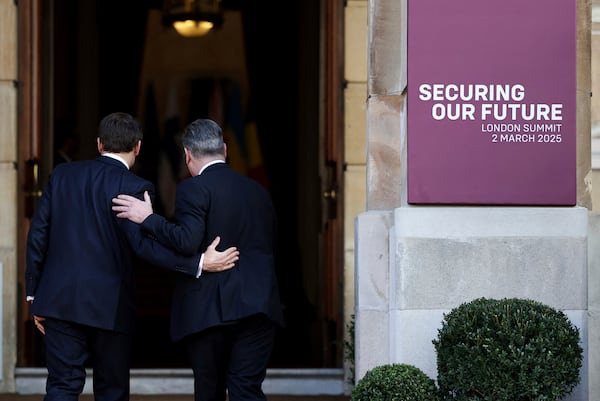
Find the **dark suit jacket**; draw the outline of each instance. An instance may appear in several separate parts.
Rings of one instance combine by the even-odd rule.
[[[240,252],[240,258],[233,269],[217,273],[203,272],[198,280],[181,275],[176,282],[171,317],[171,334],[174,341],[201,330],[256,314],[263,313],[279,324],[284,324],[275,270],[276,215],[269,194],[259,183],[236,172],[223,162],[207,167],[200,176],[191,177],[179,183],[176,194],[174,224],[157,214],[150,215],[141,225],[156,236],[158,240],[180,252],[190,254],[206,248],[217,235],[221,237],[219,249],[236,246]]]
[[[177,254],[147,237],[138,225],[126,219],[117,218],[112,209],[112,198],[121,193],[131,194],[141,198],[145,190],[153,194],[153,184],[133,174],[120,161],[102,155],[98,159],[60,164],[54,170],[40,200],[29,230],[27,242],[26,294],[36,297],[30,309],[32,314],[60,319],[103,329],[130,333],[135,323],[134,290],[134,256],[137,254],[156,266],[195,275],[199,264],[199,255],[185,257]]]

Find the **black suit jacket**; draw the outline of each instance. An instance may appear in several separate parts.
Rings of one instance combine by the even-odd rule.
[[[120,161],[102,155],[98,159],[60,164],[54,170],[40,200],[28,233],[26,259],[26,295],[36,297],[30,309],[32,314],[65,320],[98,328],[130,333],[135,323],[134,288],[134,255],[136,254],[157,266],[196,276],[200,255],[182,256],[150,239],[137,224],[116,217],[116,212],[112,211],[112,198],[121,193],[131,194],[141,198],[144,191],[154,192],[153,184],[133,174]]]
[[[191,254],[206,248],[216,236],[221,236],[220,249],[236,246],[240,252],[240,258],[233,269],[219,273],[203,272],[198,280],[181,275],[178,279],[175,287],[171,318],[171,334],[174,341],[209,327],[219,325],[259,313],[263,313],[279,324],[284,324],[275,270],[276,215],[269,194],[259,183],[236,172],[224,163],[217,163],[206,168],[202,174],[182,181],[178,186],[176,196],[174,224],[157,214],[150,215],[141,225],[156,236],[158,240],[180,252]]]

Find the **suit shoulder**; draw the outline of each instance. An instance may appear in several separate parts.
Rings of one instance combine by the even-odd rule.
[[[76,161],[61,163],[54,167],[50,174],[50,181],[54,180],[59,179],[61,180],[72,176],[77,177],[83,174],[87,171],[93,171],[94,167],[93,161],[89,160],[79,160],[81,161]]]
[[[154,185],[152,182],[141,177],[128,170],[123,170],[123,180],[126,185],[133,186],[140,188],[153,189]]]

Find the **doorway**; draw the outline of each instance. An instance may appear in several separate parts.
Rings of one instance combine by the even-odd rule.
[[[24,102],[39,102],[39,118],[31,123],[38,128],[20,132],[20,137],[35,138],[40,147],[24,158],[37,166],[41,189],[62,151],[72,160],[96,157],[95,139],[97,124],[104,115],[114,111],[124,111],[138,116],[145,133],[142,154],[136,166],[137,173],[155,182],[158,192],[164,194],[161,211],[168,216],[170,187],[177,178],[164,184],[165,168],[176,175],[180,149],[173,137],[171,111],[179,109],[179,127],[207,112],[217,85],[225,105],[231,105],[239,89],[242,122],[253,129],[255,142],[240,147],[256,147],[259,157],[246,172],[268,187],[278,213],[279,230],[277,271],[287,326],[278,335],[271,365],[280,368],[308,368],[341,367],[343,363],[342,241],[343,203],[341,185],[342,153],[342,81],[340,48],[342,41],[341,22],[343,7],[340,0],[290,0],[273,6],[257,0],[222,0],[225,11],[240,20],[243,74],[232,74],[231,69],[200,71],[204,59],[221,57],[219,53],[182,51],[173,64],[188,62],[197,67],[196,74],[159,71],[159,75],[176,77],[180,89],[178,95],[187,101],[174,108],[167,105],[170,94],[154,79],[144,80],[148,65],[157,65],[165,60],[148,58],[150,34],[172,35],[152,24],[161,9],[160,1],[128,2],[113,0],[78,1],[74,0],[36,0],[31,24],[39,23],[39,76],[30,78],[40,90],[40,99],[25,97]],[[180,349],[168,337],[169,305],[173,278],[170,274],[140,261],[138,267],[139,334],[135,341],[133,365],[138,368],[183,367],[188,365]],[[31,326],[26,316],[19,318],[19,366],[43,366],[43,339]],[[222,42],[218,47],[234,46],[232,42]],[[24,277],[22,262],[19,277]]]

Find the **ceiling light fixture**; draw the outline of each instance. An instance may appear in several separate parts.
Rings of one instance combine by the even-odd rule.
[[[213,29],[219,27],[223,21],[223,11],[221,5],[221,0],[164,0],[163,5],[163,24],[171,26],[181,35],[185,37],[194,37],[203,36]]]

